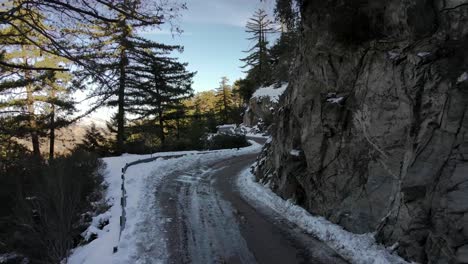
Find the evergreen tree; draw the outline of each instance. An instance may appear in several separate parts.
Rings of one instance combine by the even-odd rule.
[[[248,75],[247,78],[238,80],[234,83],[237,88],[237,92],[242,99],[244,103],[248,103],[248,102],[257,88],[255,83]]]
[[[22,30],[27,27],[27,23],[21,20],[10,20],[11,27],[3,27],[0,34],[9,36],[2,40],[8,44],[9,54],[3,56],[3,61],[8,64],[23,65],[21,69],[14,69],[4,66],[1,74],[2,80],[0,84],[0,95],[4,95],[0,101],[0,114],[10,121],[17,122],[16,131],[10,131],[18,137],[30,136],[34,155],[38,158],[41,158],[39,137],[46,135],[49,129],[50,147],[50,158],[53,158],[55,134],[55,129],[59,126],[65,125],[65,122],[56,122],[56,114],[57,110],[73,109],[73,103],[64,94],[68,93],[67,83],[71,78],[71,74],[63,71],[47,70],[36,70],[58,68],[65,63],[62,58],[43,52],[34,44],[44,42],[44,37],[39,34],[21,35]],[[30,13],[40,26],[44,16],[38,12]]]
[[[105,156],[105,155],[110,153],[110,147],[109,142],[100,129],[99,130],[93,122],[90,127],[87,129],[82,143],[78,145],[78,148],[80,148],[92,153],[95,153],[101,156]]]
[[[136,115],[140,118],[149,118],[157,121],[160,131],[160,138],[164,145],[165,139],[165,128],[167,120],[180,120],[184,106],[182,102],[193,95],[192,84],[192,79],[195,74],[186,70],[187,63],[179,63],[176,59],[169,57],[170,53],[175,50],[180,50],[180,46],[171,46],[159,44],[145,40],[140,39],[142,45],[140,47],[134,55],[139,58],[138,62],[130,65],[129,69],[128,90],[126,93],[126,105],[129,112]]]
[[[244,52],[248,53],[248,56],[240,60],[246,63],[243,68],[250,67],[249,72],[255,82],[259,85],[264,84],[270,79],[271,71],[269,63],[268,42],[267,38],[268,34],[275,33],[274,22],[271,21],[265,11],[260,9],[255,12],[253,16],[248,22],[246,26],[246,32],[252,35],[247,39],[255,42],[255,46]]]
[[[292,31],[296,31],[299,26],[300,22],[299,6],[302,4],[303,0],[276,0],[276,4],[274,12],[275,12],[276,20],[280,22],[282,26],[282,33],[284,33]]]
[[[122,152],[125,144],[125,129],[127,102],[126,95],[133,92],[126,92],[143,77],[128,71],[138,71],[137,67],[141,67],[141,61],[147,61],[145,52],[146,53],[150,50],[158,49],[163,50],[172,50],[180,48],[167,46],[150,41],[137,36],[136,31],[140,28],[146,28],[160,25],[165,22],[165,17],[158,12],[165,11],[163,7],[159,7],[156,12],[147,12],[148,4],[141,1],[120,0],[118,7],[129,11],[125,13],[118,13],[116,18],[117,22],[113,23],[103,22],[93,30],[93,35],[96,40],[96,47],[102,52],[90,56],[95,58],[98,63],[97,67],[101,68],[100,72],[97,77],[102,75],[111,76],[110,81],[107,77],[104,83],[101,83],[101,90],[97,92],[105,98],[117,98],[109,101],[108,105],[117,107],[116,122],[117,120],[116,146],[118,154]],[[100,79],[95,79],[95,81],[100,81]]]
[[[270,49],[271,62],[272,72],[273,74],[271,80],[276,83],[283,83],[289,81],[290,68],[292,67],[294,55],[296,51],[298,40],[298,33],[295,31],[288,31],[282,33],[280,37],[276,42]]]
[[[220,85],[216,90],[216,106],[219,110],[222,122],[227,125],[229,118],[229,114],[231,109],[232,101],[232,91],[230,86],[228,83],[229,81],[227,77],[222,77],[220,84]]]

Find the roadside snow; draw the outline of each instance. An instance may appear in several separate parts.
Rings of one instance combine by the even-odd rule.
[[[282,215],[288,220],[307,232],[316,236],[317,238],[326,243],[344,258],[352,263],[363,264],[401,264],[408,263],[398,256],[390,253],[384,246],[377,244],[372,234],[354,234],[345,230],[338,225],[334,224],[322,217],[313,216],[304,209],[288,201],[283,200],[268,188],[256,182],[249,168],[241,173],[237,183],[243,197],[258,207],[268,207]]]
[[[252,127],[250,127],[246,126],[242,124],[236,129],[236,133],[244,135],[249,138],[269,138],[270,136],[265,133],[261,132],[260,128],[256,125]]]
[[[219,134],[223,134],[234,135],[236,130],[237,126],[236,124],[223,124],[225,125],[220,125],[216,127],[217,129],[217,133]]]
[[[275,85],[273,85],[266,87],[262,87],[255,91],[253,95],[252,94],[252,99],[255,98],[260,99],[265,97],[269,97],[272,102],[276,103],[278,102],[280,97],[284,92],[286,89],[289,83],[285,83],[287,84],[284,84],[278,88],[277,89]]]
[[[197,166],[201,163],[209,162],[244,154],[258,152],[262,145],[250,140],[251,146],[239,150],[234,149],[211,151],[194,151],[158,153],[150,155],[127,155],[102,159],[107,165],[105,180],[108,185],[106,198],[111,207],[108,212],[93,218],[92,224],[82,235],[89,238],[93,234],[98,235],[96,239],[85,245],[74,249],[70,256],[65,262],[70,264],[133,263],[160,263],[167,259],[166,240],[162,224],[166,219],[161,219],[158,208],[155,204],[154,193],[161,181],[168,175],[177,170],[185,170]],[[127,214],[126,226],[119,241],[121,207],[120,200],[122,195],[121,188],[121,171],[125,164],[141,159],[158,156],[162,157],[172,155],[184,155],[180,157],[171,159],[162,159],[129,167],[126,173],[127,204],[126,208]],[[110,222],[102,230],[98,228],[102,222],[107,220]],[[113,246],[118,246],[118,252],[113,253]]]

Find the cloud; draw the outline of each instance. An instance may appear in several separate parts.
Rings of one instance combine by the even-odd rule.
[[[209,1],[205,0],[191,0],[187,2],[188,10],[182,14],[182,21],[189,23],[196,23],[217,24],[244,27],[255,10],[259,8],[263,8],[269,11],[273,11],[274,1],[272,0],[262,0],[264,1],[256,0],[213,0]]]

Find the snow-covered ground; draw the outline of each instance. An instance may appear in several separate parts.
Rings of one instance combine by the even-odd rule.
[[[322,241],[326,243],[344,258],[352,263],[361,264],[400,264],[407,263],[403,259],[396,255],[390,253],[384,246],[377,244],[372,234],[366,234],[358,235],[347,231],[338,225],[334,224],[322,217],[313,216],[304,209],[294,204],[290,201],[286,201],[282,199],[265,186],[256,182],[249,168],[242,172],[238,179],[238,186],[243,197],[256,206],[260,207],[268,207],[280,214],[299,227],[308,233],[312,234]]]
[[[260,130],[257,125],[253,127],[248,127],[242,124],[239,127],[238,131],[239,133],[244,135],[249,138],[270,138],[270,136],[264,133],[260,132]]]
[[[269,97],[271,102],[277,103],[278,102],[280,97],[284,92],[286,89],[288,85],[288,83],[286,83],[277,88],[276,85],[277,84],[266,87],[262,87],[256,90],[252,96],[252,100],[253,99],[255,98],[260,99],[264,97]]]
[[[125,155],[118,157],[104,158],[107,167],[105,180],[108,185],[106,198],[111,206],[109,211],[94,218],[93,223],[83,235],[96,234],[98,238],[83,246],[76,248],[65,262],[71,264],[131,263],[147,263],[141,257],[143,252],[156,252],[156,256],[152,255],[151,257],[161,262],[165,262],[166,254],[166,239],[162,225],[168,219],[162,219],[158,209],[155,205],[155,191],[165,176],[179,170],[187,170],[205,162],[209,162],[244,154],[258,152],[262,146],[252,141],[251,146],[240,149],[222,150],[202,152],[196,151],[159,153],[151,155]],[[121,194],[121,171],[125,164],[141,159],[157,156],[169,156],[171,155],[183,155],[182,157],[167,159],[159,159],[153,162],[136,165],[128,168],[126,174],[127,204],[126,208],[127,214],[127,222],[119,242],[121,208],[120,204]],[[104,220],[109,220],[109,224],[101,230],[97,227]],[[118,252],[113,253],[114,246],[118,246]]]

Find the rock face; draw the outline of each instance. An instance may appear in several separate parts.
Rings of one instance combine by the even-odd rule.
[[[244,113],[243,119],[243,123],[245,126],[252,127],[259,125],[262,126],[264,122],[271,123],[272,118],[273,116],[273,112],[278,103],[272,102],[267,96],[262,98],[252,98],[249,102],[247,109]]]
[[[409,0],[323,1],[309,0],[302,3],[302,39],[290,85],[280,101],[281,107],[274,118],[273,142],[264,149],[257,170],[257,178],[264,183],[269,182],[272,189],[285,199],[291,198],[314,214],[321,215],[355,233],[376,232],[378,240],[387,245],[398,243],[397,251],[402,257],[422,263],[468,263],[468,32],[468,1],[452,0]]]
[[[249,102],[247,109],[244,114],[243,121],[243,125],[250,127],[258,126],[261,131],[266,131],[268,127],[272,124],[273,116],[274,112],[277,110],[279,98],[284,92],[286,90],[287,84],[275,84],[268,87],[260,87],[253,95]]]

